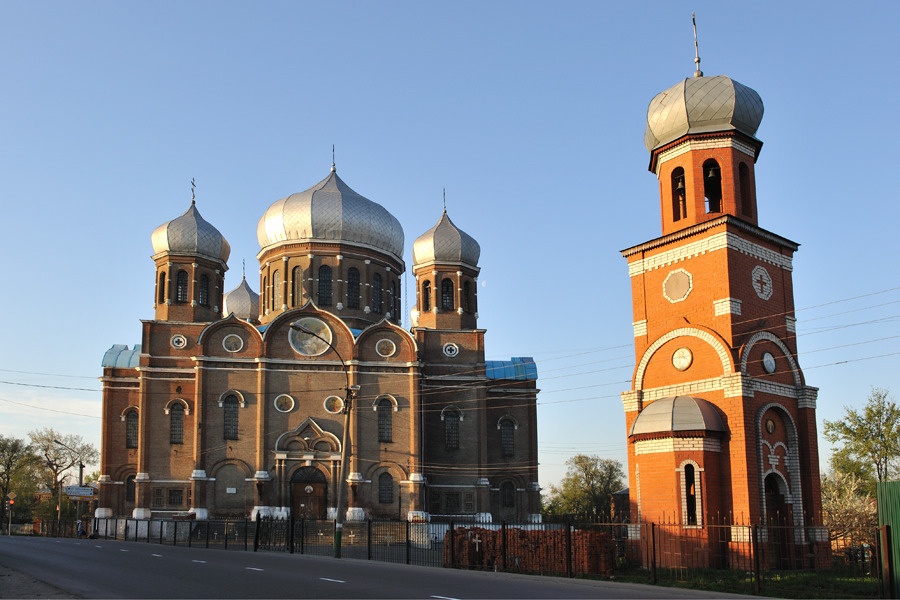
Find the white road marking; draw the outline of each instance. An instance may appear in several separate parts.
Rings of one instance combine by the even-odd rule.
[[[102,546],[100,545],[95,545],[96,548],[102,548]]]
[[[260,568],[249,567],[245,567],[246,570],[261,571],[265,570],[264,569]]]
[[[202,560],[192,560],[192,562],[197,563],[202,563],[204,564],[208,561]]]
[[[320,580],[332,582],[341,583],[345,583],[347,582],[343,580],[331,579],[322,577]]]
[[[442,600],[458,600],[458,599],[450,597],[441,596],[435,595],[430,596],[430,597],[435,599]]]
[[[129,552],[129,550],[127,549],[120,549],[121,552]]]
[[[164,555],[156,554],[151,554],[151,556],[156,557],[161,557]]]

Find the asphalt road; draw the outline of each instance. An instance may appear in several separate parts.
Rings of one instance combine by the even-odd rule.
[[[498,573],[490,573],[267,552],[226,551],[113,541],[17,537],[2,536],[0,540],[0,564],[83,598],[412,598],[439,599],[511,598],[708,598],[722,595],[689,590],[630,584]]]

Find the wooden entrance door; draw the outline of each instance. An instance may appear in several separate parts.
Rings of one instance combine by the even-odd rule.
[[[298,482],[292,483],[292,513],[296,518],[319,519],[325,519],[326,513],[326,484],[314,482]]]

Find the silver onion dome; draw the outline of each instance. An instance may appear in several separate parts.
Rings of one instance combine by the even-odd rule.
[[[762,119],[764,110],[762,99],[756,91],[723,75],[711,77],[698,77],[686,79],[655,96],[649,105],[644,139],[645,145],[650,152],[689,133],[703,133],[736,130],[754,137]]]
[[[176,254],[199,255],[226,263],[230,254],[230,246],[220,232],[212,225],[202,218],[193,201],[191,205],[183,215],[156,228],[151,235],[151,241],[155,255],[168,252]]]
[[[462,263],[476,267],[480,256],[480,247],[476,240],[454,225],[445,210],[437,224],[415,240],[413,247],[413,266],[434,262]]]
[[[244,277],[238,286],[224,295],[224,309],[223,314],[227,317],[233,313],[237,318],[245,320],[255,320],[259,318],[259,295],[252,290]]]
[[[370,247],[388,253],[401,263],[404,243],[404,234],[399,221],[382,206],[358,194],[348,186],[333,171],[325,179],[305,191],[293,194],[272,204],[259,221],[257,232],[258,241],[262,250],[282,243],[316,241],[332,241]]]

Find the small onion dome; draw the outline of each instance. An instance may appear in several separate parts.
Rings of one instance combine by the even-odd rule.
[[[764,110],[762,99],[756,91],[723,75],[711,77],[699,77],[686,79],[655,96],[649,105],[644,139],[645,145],[650,152],[689,133],[705,133],[736,130],[754,137],[762,119]]]
[[[150,237],[155,255],[163,253],[198,255],[214,259],[226,263],[230,253],[230,245],[215,227],[202,218],[193,201],[190,207],[183,215],[156,228]]]
[[[268,208],[258,223],[257,236],[261,249],[288,242],[329,241],[349,243],[374,248],[392,255],[401,264],[405,236],[398,220],[382,206],[358,194],[348,186],[333,171],[325,179],[303,192],[293,194],[274,203]]]
[[[244,277],[238,286],[224,295],[224,309],[223,314],[227,317],[233,313],[237,318],[245,320],[255,320],[259,318],[259,295],[252,290]]]
[[[709,402],[705,400],[688,396],[676,396],[663,398],[652,402],[643,409],[633,423],[629,435],[654,434],[693,431],[705,431],[721,433],[725,431],[725,427],[715,407]]]
[[[476,266],[480,255],[480,247],[476,240],[456,227],[444,211],[438,223],[425,233],[415,240],[413,247],[413,266],[435,262],[463,263],[472,266]]]

